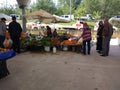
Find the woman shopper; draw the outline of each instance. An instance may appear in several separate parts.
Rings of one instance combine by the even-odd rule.
[[[97,32],[97,38],[96,49],[98,53],[102,53],[102,38],[103,40],[102,35],[104,26],[103,21],[99,21],[99,26]]]
[[[83,23],[83,29],[82,29],[82,34],[81,34],[81,37],[79,37],[83,39],[83,54],[86,55],[86,51],[87,51],[87,54],[90,55],[90,51],[91,51],[90,41],[91,42],[91,29],[89,27],[87,23]],[[87,50],[86,50],[86,46],[87,46]],[[88,44],[86,45],[86,44]]]

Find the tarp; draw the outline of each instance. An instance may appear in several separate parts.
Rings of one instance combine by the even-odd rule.
[[[41,22],[46,23],[56,22],[57,20],[54,16],[44,10],[40,9],[40,10],[32,12],[33,13],[27,14],[25,16],[26,18],[30,18],[39,19]]]
[[[0,60],[6,60],[11,58],[15,56],[16,54],[14,50],[10,50],[5,52],[0,52]]]

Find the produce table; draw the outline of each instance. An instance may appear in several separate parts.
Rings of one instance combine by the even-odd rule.
[[[82,45],[81,44],[62,45],[63,50],[66,50],[67,51],[66,49],[68,49],[68,51],[73,51],[73,52],[81,53],[82,52]],[[66,49],[65,48],[66,48]]]
[[[10,74],[8,68],[7,69],[7,65],[6,61],[11,58],[15,56],[16,55],[15,51],[11,50],[3,52],[0,52],[0,79]]]

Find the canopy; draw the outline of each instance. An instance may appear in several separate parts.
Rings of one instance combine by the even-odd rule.
[[[27,18],[31,18],[38,19],[42,22],[47,23],[56,22],[57,20],[54,16],[47,12],[41,9],[40,10],[32,12],[33,13],[27,14],[24,16]]]
[[[11,20],[11,16],[5,15],[7,14],[0,13],[0,19],[3,18],[5,18],[7,20]]]

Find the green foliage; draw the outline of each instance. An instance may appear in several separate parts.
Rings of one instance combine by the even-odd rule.
[[[95,11],[94,10],[93,15],[95,19],[100,19],[101,17],[101,11]]]
[[[82,0],[71,0],[71,2],[70,4],[70,0],[60,0],[60,4],[62,5],[59,5],[59,8],[63,8],[62,9],[63,14],[71,14],[69,13],[74,14],[75,11],[79,6]],[[71,6],[71,11],[70,9]]]
[[[111,17],[117,15],[119,15],[120,13],[120,0],[65,0],[59,0],[59,3],[57,7],[55,5],[52,0],[37,0],[34,4],[30,6],[30,9],[26,9],[26,13],[29,13],[36,10],[42,9],[52,14],[55,14],[61,16],[59,15],[69,14],[71,14],[69,13],[74,14],[75,17],[79,17],[90,13],[91,14],[97,19],[104,19],[106,17],[110,18]],[[6,6],[8,7],[0,8],[0,12],[9,15],[13,13],[15,13],[21,15],[22,15],[22,13],[21,9],[17,8],[18,7],[17,5],[15,9],[13,6]],[[71,6],[71,10],[70,11],[70,6]],[[70,5],[70,1],[71,1],[71,3]]]
[[[82,0],[82,2],[78,8],[76,9],[75,14],[76,16],[91,13],[89,14],[93,14],[96,19],[98,19],[108,17],[108,18],[113,16],[116,15],[120,14],[119,7],[120,9],[120,0]]]
[[[120,14],[120,10],[119,12],[120,6],[120,0],[101,0],[101,8],[102,14],[102,18],[108,17],[108,18],[112,16]]]
[[[33,4],[32,7],[33,11],[36,10],[42,9],[52,14],[56,14],[57,10],[54,4],[51,0],[37,0],[36,2],[38,3]]]
[[[51,38],[49,37],[43,37],[45,38],[41,39],[41,45],[46,46],[50,46],[51,44]]]
[[[95,22],[87,22],[89,26],[91,29],[91,30],[95,30],[94,29]]]
[[[79,17],[85,14],[85,9],[86,8],[82,7],[83,3],[82,5],[78,7],[74,14],[76,17]]]

